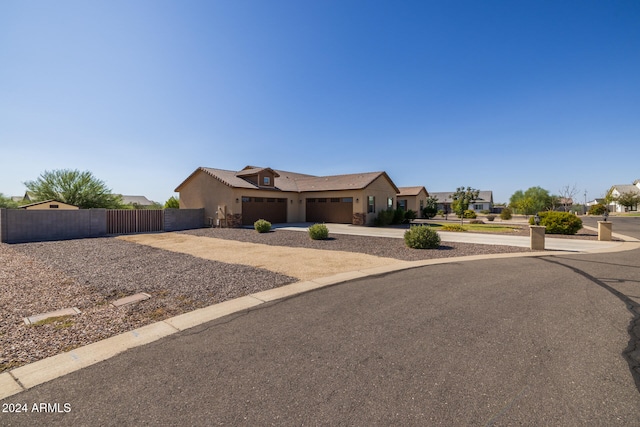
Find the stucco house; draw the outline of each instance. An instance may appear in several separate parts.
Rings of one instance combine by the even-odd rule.
[[[635,194],[640,197],[640,180],[635,180],[632,185],[623,184],[619,185],[615,185],[611,187],[611,195],[616,198],[623,194],[628,193]],[[629,208],[619,204],[618,202],[614,201],[609,206],[609,210],[613,212],[617,212],[638,211],[638,205],[632,206]]]
[[[53,200],[46,200],[48,201],[37,202],[25,205],[19,207],[20,209],[33,210],[47,210],[51,209],[66,210],[76,210],[80,207]]]
[[[493,207],[493,192],[490,190],[480,190],[478,197],[474,202],[469,205],[469,209],[478,213],[482,211],[492,211]],[[449,192],[432,192],[430,196],[438,198],[438,210],[441,210],[447,213],[452,213],[451,205],[453,201],[451,197],[455,192],[455,191]]]
[[[122,203],[126,205],[131,205],[137,208],[148,208],[153,206],[155,203],[144,196],[136,195],[119,195],[122,199]]]
[[[364,225],[372,224],[378,212],[394,206],[394,200],[399,190],[385,172],[373,172],[328,176],[316,176],[273,169],[268,167],[248,166],[238,171],[199,167],[174,190],[179,193],[180,208],[204,208],[206,217],[214,225],[225,227],[235,227],[243,225],[251,225],[258,219],[265,219],[273,223],[302,222],[328,222]]]
[[[423,217],[422,211],[426,205],[426,200],[429,196],[429,194],[424,186],[416,186],[414,187],[398,187],[399,191],[396,197],[396,208],[400,208],[406,211],[411,210],[417,213],[419,219]]]

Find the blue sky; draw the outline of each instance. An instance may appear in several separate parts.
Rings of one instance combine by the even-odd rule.
[[[461,185],[494,191],[495,202],[506,202],[514,191],[538,185],[556,194],[565,185],[578,187],[580,201],[602,196],[610,186],[640,179],[640,1],[356,1],[346,0],[66,1],[3,0],[0,4],[0,190],[5,195],[22,195],[25,181],[36,179],[43,171],[66,168],[91,171],[117,193],[143,195],[163,203],[197,166],[238,170],[248,164],[319,175],[385,170],[398,186],[424,185],[429,191],[450,191]]]

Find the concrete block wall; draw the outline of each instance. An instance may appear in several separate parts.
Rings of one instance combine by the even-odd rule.
[[[199,209],[164,209],[164,230],[168,232],[171,231],[176,231],[190,229],[201,228],[205,226],[204,208]]]
[[[50,210],[0,209],[0,242],[7,243],[18,243],[98,237],[107,235],[107,209]],[[198,228],[205,226],[204,209],[167,209],[163,211],[164,217],[164,231],[174,231]]]
[[[62,210],[58,211],[40,210],[6,209],[2,214],[2,234],[0,241],[8,243],[15,243],[39,241],[58,240],[102,236],[106,234],[106,210],[102,209],[78,210]]]

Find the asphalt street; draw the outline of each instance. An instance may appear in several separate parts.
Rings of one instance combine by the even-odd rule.
[[[562,255],[442,264],[357,280],[271,303],[181,332],[5,399],[1,404],[26,404],[27,413],[0,413],[0,425],[445,425],[640,425],[639,358],[640,250],[615,253]],[[640,237],[637,219],[614,224],[614,231]],[[32,411],[40,403],[57,404],[60,413]]]

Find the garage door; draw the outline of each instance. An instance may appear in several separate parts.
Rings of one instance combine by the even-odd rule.
[[[313,222],[342,223],[352,224],[353,219],[353,198],[308,198],[306,201],[306,222]]]
[[[243,225],[252,225],[259,219],[264,219],[274,224],[277,223],[287,223],[287,199],[283,198],[270,198],[248,197],[242,197],[242,221]]]

